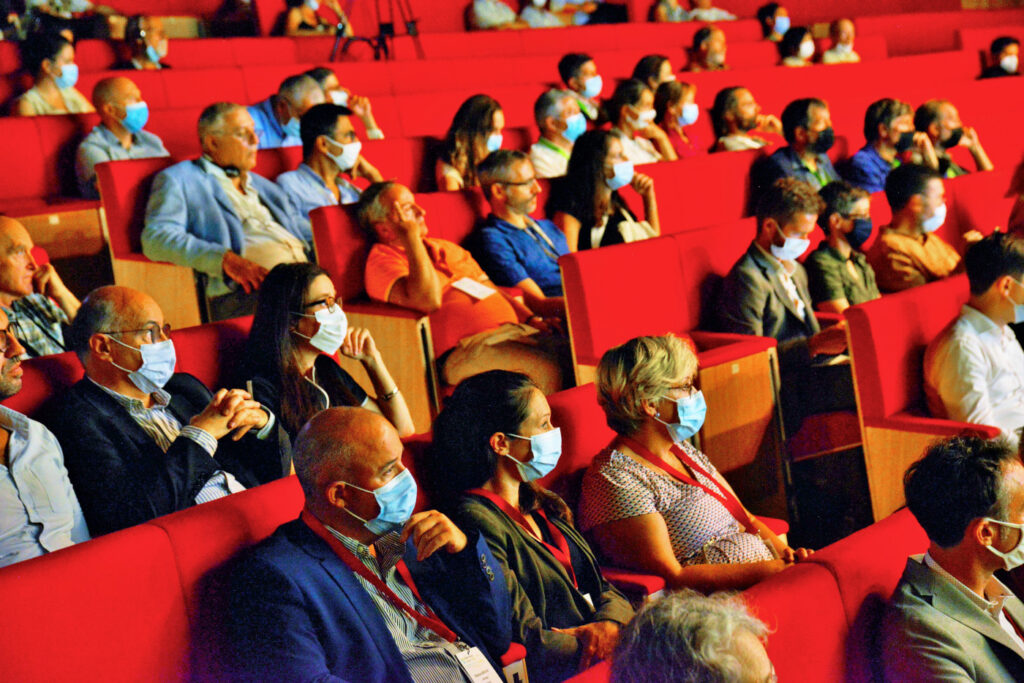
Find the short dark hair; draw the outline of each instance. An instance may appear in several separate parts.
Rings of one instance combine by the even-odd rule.
[[[940,117],[942,106],[949,103],[949,100],[941,99],[931,99],[920,105],[915,112],[914,117],[914,126],[917,131],[925,132],[932,123],[937,123]]]
[[[993,40],[990,46],[990,53],[993,57],[997,57],[1004,50],[1011,45],[1018,45],[1019,47],[1020,42],[1017,38],[1010,36],[1000,36]]]
[[[778,49],[781,57],[784,58],[792,56],[797,56],[804,38],[811,32],[805,27],[798,26],[789,28],[778,43]]]
[[[640,100],[642,94],[644,90],[651,91],[646,82],[634,78],[619,82],[612,95],[605,103],[606,111],[608,118],[614,125],[618,122],[622,107],[636,105]]]
[[[379,202],[381,195],[398,183],[393,180],[385,180],[377,183],[373,183],[362,192],[356,205],[357,220],[364,233],[372,243],[377,241],[377,236],[373,226],[379,219],[379,213],[381,209]]]
[[[65,47],[73,44],[56,32],[43,31],[31,35],[21,43],[21,60],[24,67],[32,76],[38,76],[41,70],[43,61],[47,60],[54,61]]]
[[[819,98],[801,98],[788,104],[782,113],[781,118],[785,140],[791,144],[794,142],[796,128],[802,127],[806,130],[810,123],[811,117],[811,108],[816,107],[828,109],[827,103]]]
[[[812,214],[816,217],[820,215],[824,208],[824,203],[820,196],[810,184],[795,178],[788,177],[777,180],[763,192],[757,204],[756,214],[759,228],[768,217],[774,219],[781,227],[789,223],[799,214]]]
[[[140,14],[134,14],[126,20],[124,31],[124,41],[128,44],[140,42],[144,39],[144,31],[142,27],[142,22],[146,19],[146,15]]]
[[[85,297],[67,332],[67,347],[75,353],[84,367],[90,350],[89,341],[93,334],[116,329],[122,329],[123,313],[117,309],[119,305],[124,306],[123,293],[120,288],[105,286],[94,290]]]
[[[761,25],[763,37],[768,37],[774,29],[774,19],[776,14],[781,7],[780,3],[772,2],[759,7],[756,13],[756,17]]]
[[[911,113],[911,108],[909,104],[892,98],[883,98],[872,103],[866,110],[863,131],[865,140],[870,143],[878,139],[878,125],[884,125],[888,128],[896,118]]]
[[[709,25],[701,28],[696,31],[693,37],[691,45],[691,50],[695,52],[699,51],[703,46],[705,42],[709,40],[713,32],[718,29],[715,26]]]
[[[896,212],[904,208],[913,196],[924,194],[930,181],[934,179],[941,179],[941,175],[935,170],[921,164],[905,163],[892,170],[886,179],[885,186],[885,194],[892,211]]]
[[[583,53],[570,53],[563,56],[559,61],[557,67],[561,79],[567,86],[570,79],[578,77],[580,71],[585,63],[594,60],[589,54]]]
[[[669,107],[680,101],[688,90],[695,87],[686,82],[675,80],[661,83],[658,87],[655,93],[654,106],[656,114],[655,121],[660,124],[665,121],[667,113]]]
[[[308,159],[314,151],[317,137],[324,136],[334,139],[338,118],[342,116],[350,116],[353,112],[346,107],[330,103],[322,103],[312,107],[303,114],[300,119],[300,134],[302,142],[303,154],[304,159]]]
[[[642,57],[636,65],[632,73],[632,78],[647,84],[649,79],[658,77],[660,71],[663,63],[670,61],[667,56],[660,54],[653,54]]]
[[[476,173],[485,197],[489,200],[491,196],[491,189],[493,184],[500,182],[506,178],[508,170],[512,164],[524,161],[529,161],[529,156],[522,151],[509,149],[500,149],[491,153],[477,166]]]
[[[304,74],[314,79],[323,88],[327,80],[334,72],[329,68],[320,66],[309,69]]]
[[[963,258],[970,286],[971,294],[976,296],[984,293],[1001,277],[1008,275],[1019,281],[1024,273],[1024,239],[1008,234],[996,232],[970,245]]]
[[[972,521],[982,516],[1003,517],[1006,494],[1003,469],[1006,463],[1019,460],[1019,455],[1004,439],[988,440],[978,437],[960,436],[932,444],[921,459],[911,465],[904,476],[904,492],[908,507],[931,541],[944,548],[954,547],[962,541],[967,528]]]
[[[747,89],[743,86],[731,86],[721,90],[717,93],[712,107],[711,114],[714,129],[716,137],[722,137],[728,134],[728,127],[725,120],[726,114],[733,111],[736,107],[738,91]]]
[[[824,208],[819,215],[818,223],[827,234],[828,228],[828,219],[833,213],[837,213],[844,218],[848,218],[855,203],[870,196],[866,191],[843,180],[837,180],[829,183],[820,189],[819,195],[824,203]]]

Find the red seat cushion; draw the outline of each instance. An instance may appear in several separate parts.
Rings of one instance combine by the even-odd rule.
[[[242,386],[231,387],[232,380],[237,383],[237,366],[244,354],[245,345],[252,322],[252,316],[249,316],[200,325],[173,331],[171,335],[175,342],[178,364],[176,369],[180,372],[186,372],[195,376],[212,391],[216,391],[220,388],[246,388]]]

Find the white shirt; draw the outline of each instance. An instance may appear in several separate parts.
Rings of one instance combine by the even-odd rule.
[[[1016,446],[1019,440],[1016,430],[1024,425],[1024,352],[1011,329],[997,324],[975,308],[965,304],[958,318],[952,323],[929,345],[924,358],[925,390],[929,409],[933,415],[959,421],[995,426]]]
[[[517,17],[515,11],[500,0],[474,0],[472,10],[476,26],[481,29],[488,29],[493,28],[516,21]]]
[[[855,63],[860,61],[859,55],[854,51],[844,51],[831,48],[823,53],[822,60],[823,64]]]
[[[716,7],[712,7],[705,9],[695,8],[689,12],[687,19],[691,21],[712,22],[736,20],[736,15]]]
[[[624,153],[627,159],[637,165],[657,162],[662,160],[662,157],[650,140],[641,137],[629,136],[617,128],[611,128],[612,132],[617,134],[622,144]]]
[[[530,149],[530,159],[538,178],[548,178],[565,176],[571,152],[563,149],[542,137],[538,142],[533,144]]]
[[[547,28],[562,27],[565,25],[559,17],[550,11],[529,5],[522,10],[519,18],[526,23],[532,28]]]
[[[754,243],[758,250],[767,258],[770,263],[774,265],[783,287],[790,299],[791,303],[795,306],[800,318],[806,320],[806,306],[792,278],[792,273],[795,272],[796,264],[792,261],[783,261],[778,259],[772,254],[759,245]]]
[[[737,133],[732,135],[724,136],[718,139],[718,143],[721,148],[726,151],[737,151],[755,149],[759,149],[763,147],[768,143],[765,140],[741,133]]]

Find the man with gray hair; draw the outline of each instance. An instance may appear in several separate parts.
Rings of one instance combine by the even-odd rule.
[[[586,118],[581,112],[578,100],[571,91],[553,89],[545,92],[535,102],[534,110],[535,120],[540,131],[540,139],[530,147],[530,158],[538,178],[551,178],[565,175],[575,141],[587,128]]]
[[[623,629],[612,659],[612,683],[765,683],[778,680],[763,643],[768,629],[763,623],[751,615],[739,599],[725,594],[705,596],[695,591],[684,589],[647,603]]]
[[[143,251],[148,258],[193,268],[206,297],[208,320],[218,320],[251,314],[255,307],[256,293],[268,271],[279,263],[307,262],[312,236],[309,221],[275,183],[251,172],[256,163],[258,139],[253,119],[243,106],[227,102],[210,105],[201,113],[198,128],[202,157],[181,162],[158,173],[152,185],[141,239]]]
[[[302,145],[300,121],[303,114],[313,106],[326,101],[324,92],[319,83],[311,75],[299,74],[286,78],[280,85],[277,93],[247,108],[253,118],[261,149]]]
[[[510,597],[500,568],[483,537],[476,532],[464,533],[436,509],[415,513],[417,483],[402,461],[403,447],[395,428],[382,416],[361,408],[330,408],[315,415],[295,438],[294,463],[305,501],[301,517],[281,526],[273,535],[235,561],[229,587],[229,668],[232,680],[433,681],[499,681],[500,658],[509,646],[511,635]]]

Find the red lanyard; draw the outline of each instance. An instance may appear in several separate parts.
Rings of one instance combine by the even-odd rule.
[[[576,588],[579,588],[572,564],[570,551],[567,540],[560,530],[549,520],[543,510],[538,510],[538,513],[544,521],[549,532],[556,545],[552,545],[535,536],[526,518],[521,512],[495,493],[481,488],[467,490],[466,493],[486,498],[514,521],[532,537],[536,538],[552,555],[563,567]]]
[[[348,549],[317,519],[304,509],[301,514],[301,518],[314,533],[328,544],[338,557],[354,572],[370,583],[396,607],[402,610],[422,627],[429,629],[449,642],[456,642],[458,635],[445,625],[422,599],[403,559],[398,561],[396,568],[403,580],[427,611],[427,615],[422,614],[410,606],[390,589],[375,573],[369,570],[357,556]]]
[[[629,446],[636,454],[640,456],[678,480],[701,489],[724,505],[733,517],[740,523],[747,527],[747,532],[756,533],[756,527],[738,499],[726,488],[716,484],[719,490],[712,489],[684,472],[680,471],[631,438],[620,436],[619,441]],[[694,472],[699,473],[711,481],[715,481],[714,477],[677,445],[673,445],[671,449],[674,455],[682,462],[691,468]]]

